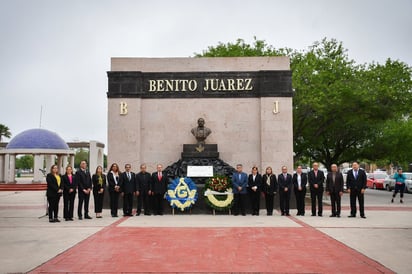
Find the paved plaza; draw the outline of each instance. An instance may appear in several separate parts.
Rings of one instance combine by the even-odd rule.
[[[366,200],[366,219],[345,217],[349,214],[348,197],[344,194],[342,218],[329,218],[330,207],[326,206],[323,217],[311,217],[307,210],[306,216],[296,216],[293,209],[290,217],[279,216],[279,211],[273,216],[265,216],[263,209],[260,216],[198,215],[181,214],[175,215],[110,218],[108,210],[104,210],[104,218],[69,222],[49,223],[46,214],[44,191],[0,191],[0,257],[1,273],[143,273],[167,272],[172,273],[242,273],[412,273],[410,258],[412,254],[412,195],[406,195],[404,204],[389,203],[389,192],[368,190]],[[384,198],[372,198],[375,194]]]

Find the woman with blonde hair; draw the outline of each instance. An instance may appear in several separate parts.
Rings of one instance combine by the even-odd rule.
[[[93,188],[93,192],[95,208],[96,218],[102,218],[103,201],[105,189],[106,187],[106,177],[103,173],[103,169],[102,166],[98,166],[96,169],[95,173],[92,177]]]

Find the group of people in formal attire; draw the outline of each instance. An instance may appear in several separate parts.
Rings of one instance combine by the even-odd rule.
[[[102,218],[103,203],[105,192],[109,193],[111,216],[118,217],[119,197],[123,196],[123,216],[132,216],[134,196],[137,196],[136,216],[140,216],[143,207],[145,215],[163,215],[163,197],[167,189],[168,181],[167,177],[163,173],[161,164],[157,165],[157,172],[151,174],[146,171],[146,165],[142,164],[140,167],[140,172],[136,174],[131,171],[131,165],[126,163],[124,172],[120,172],[119,167],[116,163],[112,164],[108,173],[105,175],[101,166],[97,167],[95,172],[92,176],[87,169],[87,161],[82,161],[78,170],[74,174],[72,166],[67,166],[64,176],[59,174],[59,170],[57,165],[53,165],[46,177],[47,185],[48,216],[51,223],[60,222],[58,218],[59,205],[60,197],[63,197],[63,218],[67,221],[73,221],[74,205],[76,194],[78,194],[78,219],[93,219],[89,214],[89,207],[90,195],[94,196],[94,207],[96,218]]]
[[[341,217],[341,198],[344,192],[344,179],[336,164],[332,164],[330,168],[330,172],[325,176],[324,172],[319,169],[319,164],[315,162],[312,166],[312,170],[306,174],[302,170],[302,166],[298,166],[294,174],[289,174],[286,166],[282,166],[280,175],[274,174],[271,167],[267,167],[263,175],[260,174],[257,167],[253,167],[251,174],[247,175],[243,170],[243,166],[238,164],[232,178],[234,198],[233,214],[236,216],[240,214],[245,216],[247,211],[246,206],[249,197],[251,207],[252,215],[259,215],[260,201],[260,196],[263,195],[265,201],[267,216],[273,215],[274,201],[275,194],[279,194],[280,211],[282,216],[290,216],[290,200],[293,191],[296,199],[297,216],[305,216],[305,201],[307,186],[309,186],[311,201],[311,216],[323,216],[323,196],[325,192],[330,197],[331,203],[331,213],[330,217]],[[349,217],[356,217],[357,210],[356,201],[358,199],[360,216],[362,218],[366,218],[364,210],[364,194],[366,187],[367,176],[364,170],[360,169],[358,162],[352,163],[352,169],[348,171],[346,182],[347,190],[350,196],[350,205],[351,211]]]
[[[161,164],[157,164],[157,171],[153,173],[147,172],[145,163],[140,166],[140,170],[137,174],[131,171],[131,165],[126,163],[124,172],[120,172],[119,166],[113,162],[106,176],[103,172],[103,168],[99,165],[92,176],[87,169],[87,161],[82,161],[78,170],[74,174],[72,166],[68,166],[64,175],[58,174],[58,165],[53,165],[46,177],[47,185],[48,214],[50,222],[60,222],[58,215],[60,197],[63,196],[63,218],[67,221],[73,221],[74,204],[76,193],[78,197],[78,205],[77,212],[79,220],[92,218],[89,214],[89,206],[90,196],[94,195],[94,207],[96,218],[102,218],[103,201],[105,193],[109,193],[111,217],[118,217],[119,197],[123,197],[123,216],[133,216],[133,199],[137,196],[136,216],[140,215],[143,209],[144,215],[163,215],[163,200],[169,182],[167,176],[163,173]],[[233,215],[246,215],[247,198],[250,202],[252,215],[259,215],[260,207],[260,196],[264,195],[267,215],[273,215],[275,194],[279,195],[281,216],[290,216],[290,199],[293,191],[296,198],[297,215],[305,216],[305,199],[308,184],[310,192],[312,216],[323,216],[323,192],[330,196],[332,212],[331,217],[341,217],[341,200],[344,184],[343,176],[334,163],[331,167],[331,171],[325,176],[323,171],[319,170],[319,163],[314,163],[310,172],[306,173],[302,172],[302,167],[298,166],[294,174],[289,174],[286,166],[281,167],[281,174],[275,175],[271,167],[267,167],[264,174],[260,174],[257,167],[252,168],[251,174],[247,175],[243,170],[243,166],[238,164],[232,178],[234,200]],[[356,201],[358,199],[360,216],[366,218],[364,211],[364,195],[367,177],[365,171],[359,168],[359,164],[355,161],[347,175],[347,190],[350,195],[351,214],[347,217],[356,217],[357,210]],[[323,188],[326,179],[326,189]]]

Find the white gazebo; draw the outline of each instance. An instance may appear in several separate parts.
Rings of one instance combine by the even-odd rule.
[[[34,155],[34,165],[33,170],[34,172],[33,183],[44,182],[44,176],[42,171],[45,163],[47,173],[51,167],[55,162],[56,156],[60,173],[64,173],[65,168],[69,162],[69,164],[74,167],[74,161],[75,151],[69,148],[67,144],[60,136],[55,133],[45,129],[31,129],[22,132],[14,137],[8,144],[5,149],[0,149],[0,182],[9,183],[15,183],[15,161],[17,155]]]

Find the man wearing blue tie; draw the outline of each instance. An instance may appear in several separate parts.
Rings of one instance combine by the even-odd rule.
[[[237,171],[233,174],[232,179],[233,190],[234,196],[234,206],[233,213],[235,216],[239,215],[239,210],[244,217],[246,214],[246,206],[247,192],[248,178],[247,174],[242,171],[243,170],[243,166],[239,163],[236,167]]]
[[[353,162],[352,169],[348,171],[347,176],[347,188],[350,195],[350,200],[351,214],[347,217],[356,217],[356,210],[357,212],[356,203],[356,199],[358,199],[359,205],[359,209],[361,218],[366,218],[364,211],[364,194],[366,187],[367,177],[365,171],[359,168],[359,164],[357,162]]]

